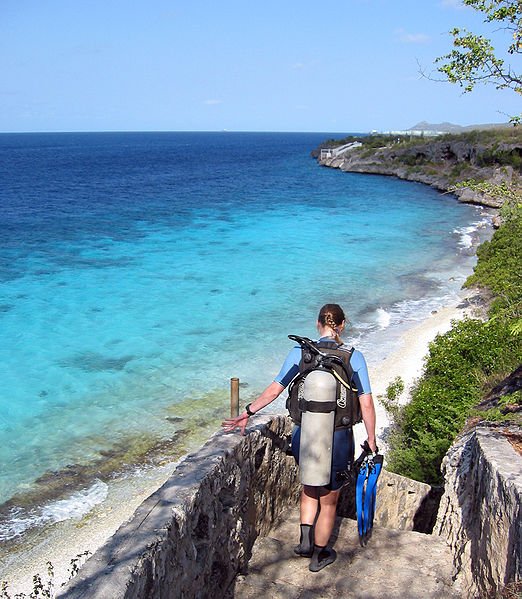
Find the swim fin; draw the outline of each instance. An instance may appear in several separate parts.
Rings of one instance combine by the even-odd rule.
[[[356,483],[356,507],[358,527],[359,539],[361,546],[365,547],[371,536],[376,505],[377,481],[382,469],[383,461],[383,455],[379,454],[368,454],[364,459],[360,468]]]

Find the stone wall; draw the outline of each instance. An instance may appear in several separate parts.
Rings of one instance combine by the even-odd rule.
[[[434,532],[446,537],[453,551],[456,576],[467,597],[484,597],[508,584],[522,579],[522,538],[521,507],[522,485],[522,458],[500,432],[486,428],[478,428],[459,439],[449,450],[443,463],[443,470],[445,477],[445,493],[442,499]]]
[[[376,509],[374,523],[383,527],[398,530],[413,530],[419,532],[430,533],[434,524],[440,495],[434,492],[429,485],[387,471],[383,469],[378,481]],[[348,485],[343,488],[339,501],[337,512],[340,517],[356,518],[355,507],[355,485]]]
[[[184,460],[165,484],[138,508],[131,520],[123,525],[111,539],[87,561],[76,578],[60,591],[59,597],[70,599],[196,599],[210,596],[223,597],[234,578],[247,564],[257,535],[266,535],[287,507],[297,504],[300,487],[294,460],[285,453],[285,442],[292,426],[287,417],[259,416],[253,417],[249,435],[216,433],[201,449]],[[434,533],[445,536],[452,549],[457,581],[468,597],[483,597],[511,582],[520,580],[522,571],[522,533],[521,528],[522,458],[502,435],[489,429],[479,429],[461,438],[449,451],[444,462],[446,484]],[[379,482],[375,523],[389,528],[426,531],[431,511],[425,507],[433,502],[430,487],[383,470]],[[353,487],[346,486],[339,505],[339,515],[353,517]]]
[[[183,461],[164,485],[139,507],[130,521],[123,525],[109,541],[86,562],[81,571],[60,593],[60,597],[70,599],[170,599],[207,597],[210,588],[214,598],[222,597],[236,574],[248,563],[254,541],[259,534],[266,534],[286,506],[297,503],[299,488],[295,463],[282,449],[286,435],[290,432],[290,421],[283,417],[256,416],[252,421],[251,434],[246,435],[216,433],[200,450]]]

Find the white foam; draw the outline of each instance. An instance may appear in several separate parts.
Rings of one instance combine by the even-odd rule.
[[[21,517],[17,515],[23,512],[19,509],[15,509],[10,512],[9,521],[0,526],[0,541],[7,541],[21,535],[24,532],[33,526],[35,526],[38,520],[36,516],[31,516]]]
[[[21,535],[30,528],[60,522],[69,519],[80,519],[108,497],[108,485],[99,479],[89,488],[78,491],[66,499],[58,500],[47,505],[24,513],[19,507],[11,511],[9,521],[0,526],[0,541],[6,541]]]
[[[377,323],[379,327],[381,330],[386,328],[390,325],[391,321],[391,314],[384,309],[382,308],[378,308],[376,312],[377,314]]]
[[[479,221],[477,221],[468,226],[461,227],[454,230],[454,233],[460,236],[459,246],[464,249],[471,249],[477,240],[477,236],[476,234],[478,230],[484,228],[490,224],[490,219],[484,218]]]
[[[59,522],[71,518],[75,518],[79,519],[85,515],[97,505],[106,499],[108,494],[108,485],[101,480],[97,480],[89,489],[79,491],[75,493],[67,499],[57,501],[49,504],[42,509],[42,517],[46,520],[52,522]]]
[[[473,238],[471,234],[472,231],[468,232],[464,231],[461,231],[461,235],[459,243],[460,246],[466,249],[472,248],[473,244]]]
[[[449,293],[433,296],[427,296],[420,299],[409,299],[400,301],[386,308],[378,308],[376,311],[376,323],[379,330],[409,322],[418,322],[424,320],[430,313],[451,302],[455,296]],[[370,328],[369,332],[375,331],[375,325]]]
[[[437,310],[441,307],[448,304],[453,297],[449,294],[439,296],[427,297],[420,299],[410,299],[399,302],[392,307],[392,314],[396,323],[407,322],[418,322],[424,320],[433,310]]]
[[[419,299],[412,299],[400,301],[386,308],[380,308],[376,310],[377,318],[371,329],[361,334],[357,340],[350,340],[354,345],[369,356],[375,361],[385,358],[389,353],[394,351],[399,337],[406,330],[418,323],[423,321],[433,313],[446,306],[455,302],[456,296],[450,292],[436,296],[429,296]]]

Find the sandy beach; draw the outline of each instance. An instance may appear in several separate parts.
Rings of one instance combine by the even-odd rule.
[[[394,352],[380,363],[369,366],[373,396],[375,400],[378,444],[382,451],[386,450],[385,437],[390,424],[388,413],[378,399],[380,395],[384,395],[388,386],[397,376],[401,377],[406,388],[399,399],[399,403],[403,404],[409,402],[409,394],[412,386],[422,373],[424,364],[424,359],[428,352],[429,343],[439,334],[443,334],[449,330],[453,321],[462,319],[472,314],[472,307],[466,307],[466,297],[472,294],[462,292],[461,301],[444,307],[433,313],[423,321],[409,329],[401,336]],[[365,438],[364,426],[360,424],[355,427],[356,443],[362,443]]]
[[[18,552],[10,552],[7,560],[1,564],[0,581],[7,579],[11,595],[22,592],[29,593],[32,589],[32,576],[36,573],[41,573],[45,581],[47,562],[51,561],[54,567],[56,589],[69,578],[71,560],[87,551],[92,554],[112,536],[122,523],[128,520],[142,501],[162,485],[175,468],[175,463],[167,463],[160,468],[145,471],[135,476],[112,481],[106,499],[80,520],[70,519],[55,524],[32,539],[30,547]],[[378,400],[379,395],[384,394],[389,383],[399,375],[404,380],[406,390],[401,399],[402,403],[408,400],[408,390],[422,372],[424,358],[429,344],[437,334],[446,332],[451,326],[451,322],[462,318],[468,314],[470,308],[465,308],[465,294],[459,300],[432,313],[428,318],[405,331],[398,340],[394,352],[377,364],[370,364],[370,372],[377,413],[377,433],[379,446],[385,451],[385,435],[390,423],[386,411]],[[364,425],[355,426],[356,443],[362,443],[365,437]]]

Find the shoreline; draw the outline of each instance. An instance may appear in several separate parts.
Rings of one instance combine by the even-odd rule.
[[[10,553],[8,563],[3,566],[0,581],[7,580],[11,594],[32,591],[32,576],[39,572],[45,584],[48,560],[54,566],[54,585],[57,589],[68,580],[71,560],[87,551],[92,554],[111,538],[119,527],[131,518],[137,508],[175,472],[175,468],[186,456],[175,462],[168,463],[150,470],[144,470],[131,477],[125,477],[111,481],[107,498],[80,519],[68,519],[35,532],[28,546]],[[473,309],[466,300],[477,292],[464,291],[449,304],[435,311],[426,318],[403,331],[399,337],[392,352],[378,364],[370,364],[370,378],[376,407],[378,444],[382,451],[386,451],[386,437],[390,424],[390,420],[378,397],[384,394],[389,383],[400,375],[406,387],[401,403],[408,400],[408,391],[414,382],[422,373],[424,358],[428,350],[428,344],[439,334],[448,331],[453,320],[459,320],[469,315]],[[356,444],[361,444],[365,438],[364,424],[358,424],[354,429]]]
[[[40,574],[45,585],[47,578],[48,562],[52,563],[54,570],[54,588],[59,589],[70,577],[69,572],[72,561],[88,551],[90,556],[113,536],[120,526],[129,520],[139,506],[169,478],[179,462],[165,464],[129,477],[124,477],[111,481],[106,499],[92,508],[88,513],[79,519],[70,518],[30,532],[27,539],[13,551],[9,553],[8,564],[2,567],[0,582],[8,581],[8,590],[13,596],[17,593],[30,593],[33,589],[32,577],[36,574]],[[80,566],[87,558],[84,556],[80,562]]]
[[[469,169],[463,179],[483,180],[496,185],[505,183],[520,186],[520,182],[516,183],[516,173],[510,164],[502,163],[496,167],[479,165],[462,151],[462,144],[472,149],[476,143],[465,140],[456,140],[442,141],[435,138],[425,140],[418,138],[412,152],[409,148],[397,148],[391,143],[375,149],[368,155],[361,148],[350,144],[343,146],[340,152],[322,156],[320,146],[312,152],[312,157],[316,158],[318,164],[327,168],[339,169],[343,172],[387,176],[427,185],[443,193],[450,193],[460,202],[476,205],[497,210],[502,207],[503,201],[491,192],[466,187],[458,188],[454,186],[452,171],[455,164],[465,165]]]
[[[474,315],[475,309],[469,300],[478,293],[472,290],[462,290],[457,299],[453,302],[435,311],[422,321],[402,333],[393,352],[378,364],[370,365],[369,371],[376,411],[378,444],[382,452],[386,452],[386,439],[391,423],[390,419],[379,398],[385,395],[387,387],[397,376],[401,377],[404,383],[404,390],[399,400],[399,404],[403,405],[409,402],[411,390],[417,379],[421,377],[424,367],[424,361],[429,349],[429,345],[437,335],[446,333],[451,327],[453,322]],[[355,427],[356,446],[364,441],[365,437],[364,425],[360,424]]]

